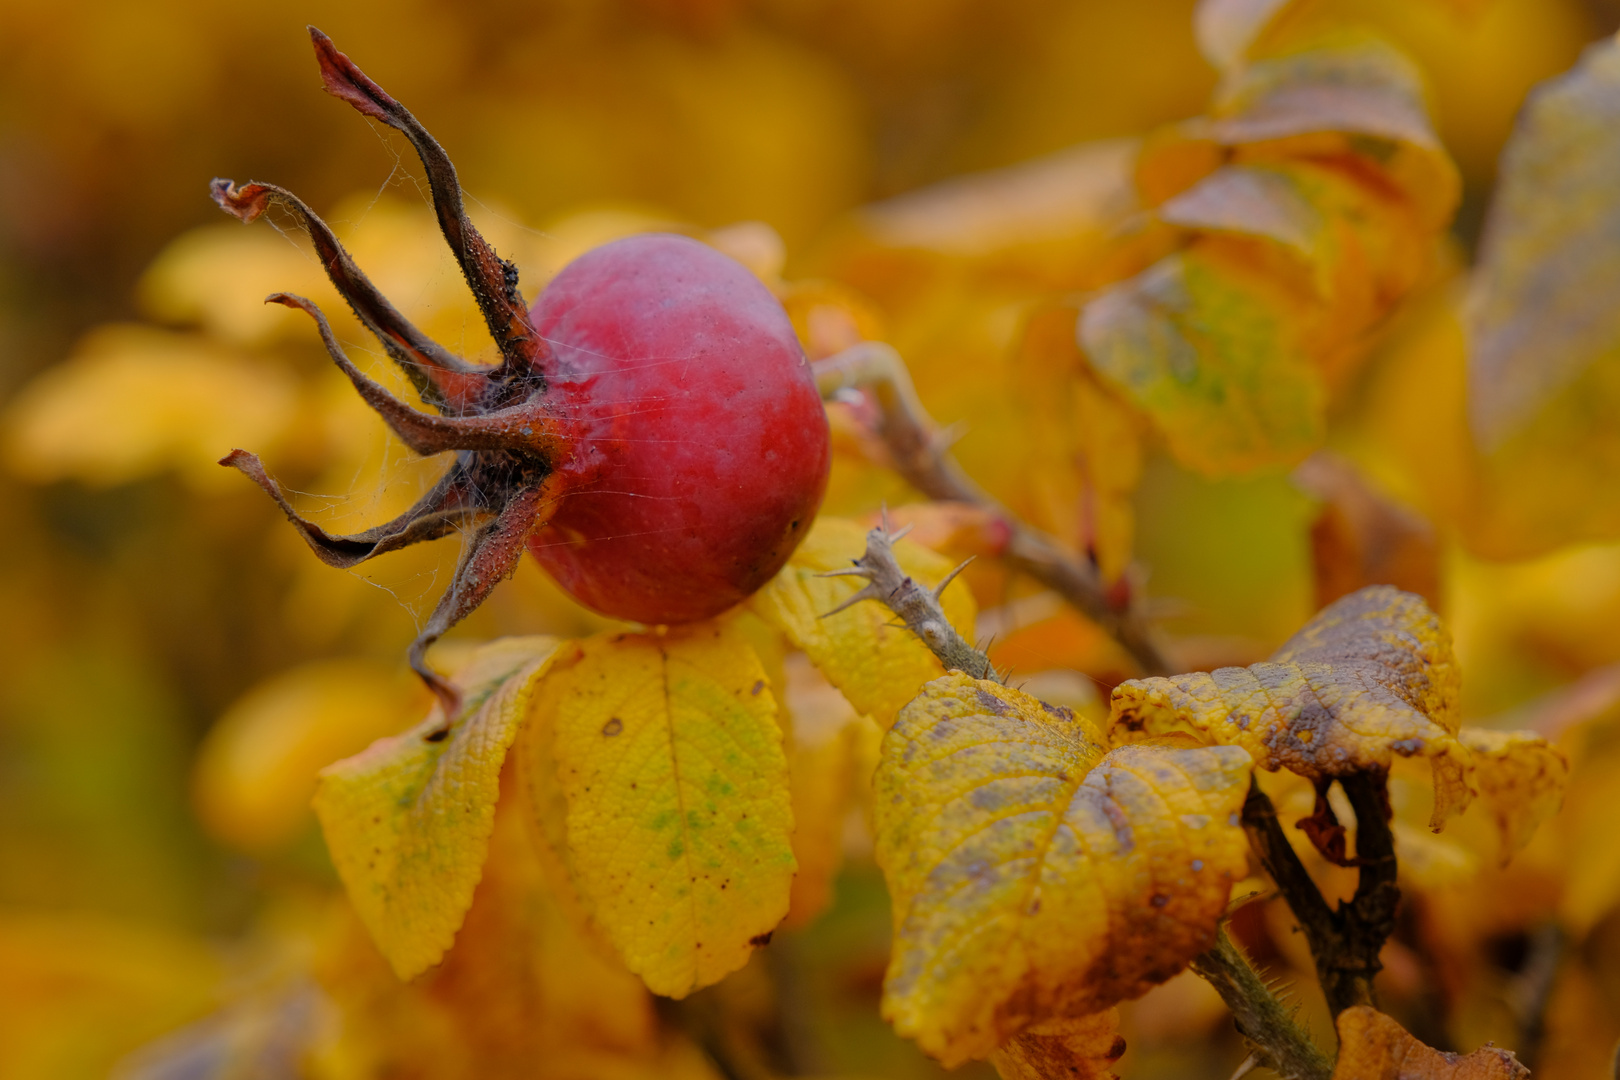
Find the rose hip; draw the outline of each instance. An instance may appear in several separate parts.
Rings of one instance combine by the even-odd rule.
[[[425,650],[509,576],[525,547],[580,601],[605,614],[653,625],[712,617],[746,597],[776,573],[807,531],[825,488],[830,438],[820,399],[787,316],[771,292],[736,261],[690,238],[659,234],[630,237],[586,253],[563,270],[528,310],[517,289],[517,268],[500,258],[467,219],[454,168],[442,149],[413,116],[311,27],[325,88],[363,113],[407,134],[426,168],[437,217],[503,356],[495,367],[473,366],[426,337],[380,294],[317,215],[291,193],[272,185],[214,180],[215,201],[246,222],[277,204],[303,221],[332,282],[437,414],[420,412],[394,397],[350,363],[318,309],[308,300],[282,293],[269,299],[310,313],[334,362],[403,441],[418,453],[456,452],[448,473],[404,515],[360,534],[335,536],[299,516],[253,454],[237,449],[220,462],[244,471],[273,497],[322,560],[341,568],[460,529],[471,530],[454,578],[410,650],[411,664],[440,696],[449,719],[458,707],[453,689],[426,666]]]

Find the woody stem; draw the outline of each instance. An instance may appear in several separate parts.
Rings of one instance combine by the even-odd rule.
[[[969,478],[946,449],[935,423],[918,400],[903,359],[890,345],[868,341],[811,365],[823,399],[832,399],[842,391],[858,389],[869,395],[881,414],[875,432],[883,441],[894,470],[930,499],[971,503],[993,513],[1006,527],[1011,537],[999,557],[1003,562],[1051,589],[1114,637],[1147,675],[1171,674],[1172,668],[1140,614],[1128,607],[1121,611],[1109,600],[1093,566],[1069,551],[1054,537],[1022,521]]]
[[[1356,814],[1356,865],[1360,866],[1357,890],[1351,900],[1332,909],[1288,841],[1273,804],[1257,784],[1252,784],[1242,812],[1242,822],[1254,852],[1279,889],[1306,936],[1328,1004],[1334,1017],[1352,1005],[1376,1005],[1372,983],[1381,966],[1379,953],[1394,927],[1399,894],[1396,884],[1396,864],[1384,777],[1359,774],[1341,778],[1340,783]]]

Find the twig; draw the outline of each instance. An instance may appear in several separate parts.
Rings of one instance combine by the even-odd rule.
[[[1261,1061],[1286,1080],[1328,1080],[1332,1067],[1236,947],[1218,927],[1215,945],[1191,961],[1192,970],[1211,982],[1233,1012],[1240,1030],[1257,1048]],[[979,677],[996,677],[987,657],[962,639],[939,607],[938,594],[962,566],[931,591],[915,583],[898,567],[891,545],[902,533],[889,533],[886,522],[868,533],[866,551],[850,571],[833,571],[866,577],[869,583],[835,611],[866,599],[886,603],[948,668],[987,673]]]
[[[1519,1023],[1520,1033],[1518,1057],[1520,1062],[1533,1069],[1539,1060],[1547,1032],[1547,1013],[1565,950],[1568,944],[1565,934],[1557,922],[1549,921],[1534,929],[1529,936],[1528,949],[1524,964],[1509,987],[1509,1003]]]
[[[1122,611],[1109,600],[1093,567],[1075,556],[1055,538],[1023,522],[970,479],[947,450],[948,443],[919,401],[902,358],[890,345],[868,341],[811,365],[823,398],[833,398],[842,390],[858,388],[868,393],[880,412],[876,434],[883,440],[897,472],[930,499],[972,503],[997,515],[1011,536],[1000,558],[1007,564],[1053,590],[1115,638],[1147,675],[1172,674],[1172,669],[1140,615],[1128,607]]]
[[[891,545],[908,531],[889,532],[886,519],[884,525],[868,532],[866,552],[850,568],[832,571],[821,576],[854,576],[866,579],[867,584],[837,607],[822,616],[831,615],[864,600],[876,600],[885,604],[930,648],[948,670],[962,670],[975,677],[1001,681],[987,656],[960,636],[941,608],[939,598],[944,589],[968,563],[957,566],[931,590],[917,583],[899,567]]]
[[[1293,1014],[1270,990],[1222,928],[1218,931],[1215,945],[1194,959],[1190,967],[1214,987],[1233,1014],[1238,1029],[1255,1048],[1257,1063],[1273,1070],[1285,1080],[1329,1080],[1332,1064],[1296,1021]]]
[[[1376,1005],[1372,982],[1382,966],[1378,956],[1394,927],[1400,893],[1396,885],[1396,866],[1384,775],[1362,774],[1341,778],[1339,782],[1357,815],[1355,864],[1359,867],[1358,887],[1352,899],[1331,909],[1288,841],[1271,800],[1253,782],[1242,812],[1242,822],[1252,847],[1284,897],[1305,934],[1330,1010],[1335,1017],[1350,1005]]]

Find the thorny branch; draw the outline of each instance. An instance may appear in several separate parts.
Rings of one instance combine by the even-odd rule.
[[[1327,1080],[1332,1070],[1331,1063],[1295,1020],[1293,1013],[1274,994],[1223,929],[1218,929],[1215,945],[1192,961],[1191,968],[1213,986],[1233,1014],[1238,1030],[1258,1048],[1254,1063],[1271,1069],[1286,1080]]]
[[[1252,847],[1281,892],[1305,934],[1333,1016],[1354,1005],[1376,1005],[1372,982],[1382,966],[1378,955],[1393,929],[1400,894],[1396,882],[1396,864],[1385,775],[1360,774],[1341,778],[1339,782],[1356,814],[1356,857],[1351,864],[1359,867],[1358,887],[1352,899],[1331,908],[1288,841],[1273,805],[1256,783],[1252,785],[1242,812],[1242,822]]]
[[[1011,537],[1000,557],[1006,564],[1047,586],[1111,634],[1148,675],[1171,674],[1172,669],[1139,614],[1128,607],[1121,610],[1109,600],[1093,567],[1064,548],[1055,538],[1023,522],[967,476],[946,449],[946,443],[917,397],[903,360],[891,346],[880,342],[866,342],[811,364],[823,399],[833,399],[840,391],[859,389],[868,393],[880,412],[876,433],[883,439],[895,469],[913,486],[932,499],[973,503],[994,513],[1007,527]]]
[[[1293,1013],[1271,990],[1219,928],[1215,945],[1194,959],[1190,967],[1214,986],[1233,1013],[1240,1031],[1256,1048],[1260,1063],[1275,1070],[1285,1080],[1328,1080],[1332,1066],[1293,1018]],[[962,639],[939,607],[938,594],[961,567],[956,568],[933,592],[916,584],[898,566],[891,546],[905,532],[890,533],[885,525],[868,532],[866,551],[850,571],[833,571],[866,577],[870,583],[836,610],[867,599],[883,602],[928,646],[946,667],[996,676],[987,656]],[[1266,798],[1255,786],[1249,799]],[[1317,891],[1316,900],[1326,907]],[[1247,827],[1248,807],[1243,818]]]
[[[916,582],[899,567],[891,546],[909,531],[909,527],[890,533],[885,520],[884,526],[868,532],[866,553],[849,568],[827,572],[824,576],[853,576],[865,579],[868,584],[826,615],[834,614],[864,600],[877,600],[888,606],[935,654],[948,670],[962,670],[976,677],[1001,681],[986,655],[963,638],[949,621],[940,604],[940,598],[945,588],[968,563],[957,566],[932,590]]]

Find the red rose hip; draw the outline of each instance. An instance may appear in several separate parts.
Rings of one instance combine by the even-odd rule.
[[[579,421],[574,457],[558,470],[577,479],[564,487],[548,524],[530,537],[530,551],[573,596],[605,614],[648,623],[678,623],[712,616],[750,595],[780,568],[810,525],[823,491],[830,462],[826,415],[791,324],[776,297],[736,261],[690,238],[644,234],[607,244],[580,257],[547,286],[533,306],[534,328],[551,347],[550,396],[566,417]]]
[[[630,237],[591,251],[563,270],[529,309],[518,292],[516,267],[500,259],[467,218],[454,168],[442,149],[413,116],[312,28],[326,90],[407,135],[423,160],[440,225],[503,357],[494,368],[472,365],[426,337],[379,293],[320,218],[294,195],[273,185],[215,180],[212,193],[222,208],[249,222],[275,204],[302,220],[334,285],[436,413],[424,413],[397,399],[350,363],[320,312],[308,300],[280,293],[269,299],[310,313],[333,360],[398,436],[419,454],[455,452],[447,474],[404,515],[360,534],[335,536],[299,516],[253,454],[236,449],[221,462],[244,471],[274,498],[322,561],[344,568],[413,543],[461,531],[466,541],[454,578],[410,650],[412,664],[443,701],[447,719],[459,708],[455,693],[424,661],[427,647],[482,601],[528,548],[572,595],[604,614],[647,623],[677,623],[710,617],[744,599],[780,568],[809,527],[826,483],[830,436],[818,393],[787,316],[773,295],[739,263],[689,238],[665,234]]]

